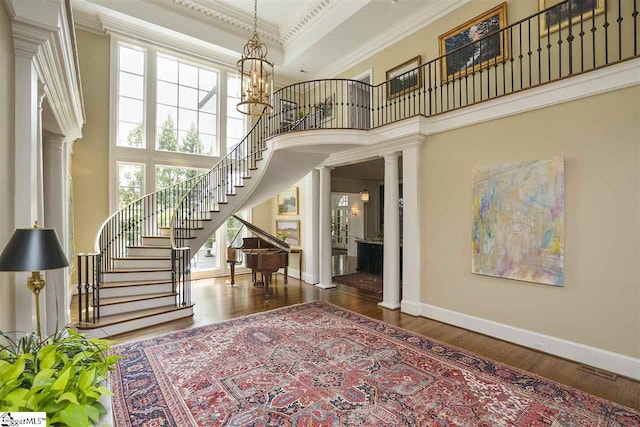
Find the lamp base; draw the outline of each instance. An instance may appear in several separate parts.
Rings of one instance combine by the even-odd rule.
[[[35,297],[36,312],[37,332],[38,340],[41,340],[40,310],[39,303],[39,295],[41,291],[45,286],[45,280],[41,276],[40,272],[32,272],[32,276],[27,280],[27,286],[30,291],[34,293]]]

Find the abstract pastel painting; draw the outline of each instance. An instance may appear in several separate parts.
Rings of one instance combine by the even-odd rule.
[[[515,163],[476,167],[473,172],[472,183],[473,205],[472,252],[472,273],[559,286],[564,285],[564,158]]]

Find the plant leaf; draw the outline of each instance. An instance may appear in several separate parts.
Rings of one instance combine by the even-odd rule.
[[[95,378],[95,369],[92,369],[87,371],[83,371],[80,375],[78,382],[78,388],[84,391],[88,389],[88,388],[92,386]]]
[[[47,369],[42,369],[35,377],[33,381],[33,386],[36,387],[34,386],[46,385],[53,376],[55,372],[55,370],[46,368]]]
[[[57,378],[50,388],[53,390],[64,390],[69,380],[70,375],[71,371],[70,367],[63,371],[59,378]]]
[[[70,427],[85,427],[89,425],[88,418],[85,408],[81,405],[71,404],[63,409],[60,413],[61,420],[65,423]]]
[[[56,399],[56,402],[68,401],[75,404],[79,404],[79,403],[75,394],[71,392],[64,392],[60,397]]]
[[[24,407],[26,402],[25,401],[25,396],[28,394],[29,390],[24,388],[19,388],[12,391],[4,400],[17,406]]]
[[[100,415],[98,409],[90,405],[83,405],[87,414],[88,418],[90,419],[93,424],[96,424],[99,420]]]

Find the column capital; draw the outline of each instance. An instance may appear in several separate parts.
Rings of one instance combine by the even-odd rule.
[[[48,147],[59,150],[63,150],[67,140],[65,135],[58,134],[46,131],[43,131],[43,144]]]
[[[386,153],[381,155],[383,158],[384,156],[385,164],[388,163],[397,162],[397,160],[400,156],[401,153],[398,151],[396,151],[394,152]]]
[[[330,171],[336,168],[333,166],[321,165],[314,168],[317,169],[319,171]]]

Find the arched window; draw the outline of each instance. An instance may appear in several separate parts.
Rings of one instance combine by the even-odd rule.
[[[340,196],[339,197],[336,202],[336,206],[339,207],[348,207],[349,202],[347,193]]]

